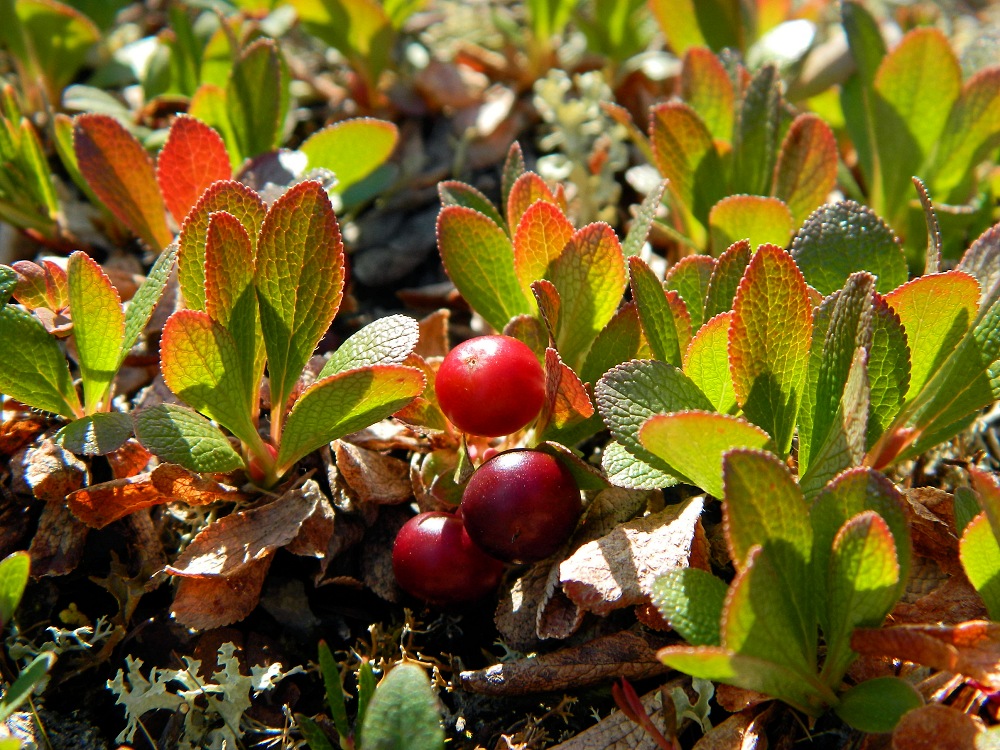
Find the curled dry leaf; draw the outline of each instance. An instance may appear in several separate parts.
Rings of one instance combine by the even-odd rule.
[[[392,550],[398,532],[410,517],[411,513],[401,507],[387,506],[379,508],[378,517],[373,525],[366,532],[361,552],[361,577],[366,586],[379,596],[389,602],[397,602],[402,593],[396,581],[392,565]]]
[[[467,691],[486,695],[513,696],[531,693],[575,689],[623,677],[632,680],[640,680],[670,671],[656,657],[657,649],[667,642],[662,637],[630,631],[622,631],[609,635],[600,637],[586,643],[547,654],[495,665],[481,670],[461,672],[460,679],[461,687]]]
[[[689,566],[704,498],[699,496],[651,515],[623,524],[599,539],[586,543],[560,565],[560,579],[565,593],[583,609],[602,615],[622,607],[641,604],[648,601],[651,588],[657,577],[670,570]]]
[[[75,570],[82,559],[88,528],[76,518],[63,502],[54,501],[46,503],[28,551],[31,561],[31,572],[34,577],[58,576],[67,574]]]
[[[284,548],[291,553],[299,556],[321,558],[325,558],[334,534],[335,526],[335,510],[327,498],[321,495],[312,512],[301,524],[297,535]]]
[[[595,725],[568,740],[553,747],[552,750],[659,750],[657,743],[648,733],[618,709]],[[641,698],[642,705],[656,727],[664,728],[662,696],[664,691],[669,692],[673,686],[680,686],[687,680],[678,679],[664,685],[663,689],[657,689],[645,694]],[[671,703],[667,710],[675,710]]]
[[[554,565],[549,559],[531,566],[508,587],[504,588],[501,593],[494,619],[499,632],[508,646],[523,651],[531,650],[537,643],[539,637],[536,631],[540,603],[546,590],[550,572]]]
[[[983,620],[975,620],[953,626],[943,625],[908,625],[877,629],[857,629],[851,639],[851,648],[863,655],[886,656],[964,675],[993,690],[1000,690],[1000,624]]]
[[[120,448],[105,455],[111,468],[114,477],[118,479],[135,476],[144,470],[149,462],[151,455],[136,439],[130,438]]]
[[[171,610],[172,614],[179,623],[193,629],[200,630],[226,626],[245,618],[256,607],[273,555],[269,553],[242,566],[237,574],[228,576],[194,577],[183,577],[179,580]]]
[[[88,475],[86,464],[78,458],[58,445],[49,437],[39,443],[29,447],[11,459],[12,476],[12,489],[16,492],[31,494],[37,499],[46,501],[63,502],[67,495],[83,486],[86,482]]]
[[[419,339],[413,353],[426,359],[432,357],[445,357],[449,350],[449,339],[448,335],[450,316],[450,311],[446,309],[440,309],[423,318],[418,322],[419,328]]]
[[[47,420],[40,417],[26,414],[18,414],[16,418],[0,423],[0,455],[10,456],[27,445],[43,432],[47,425]]]
[[[975,747],[975,737],[985,729],[980,720],[952,707],[936,704],[931,704],[909,712],[902,717],[892,736],[892,749],[897,750],[968,750]]]
[[[342,441],[336,441],[334,447],[336,462],[341,475],[362,502],[370,502],[378,504],[395,504],[407,501],[412,495],[408,462]]]
[[[160,464],[150,473],[152,485],[162,494],[191,505],[204,505],[219,501],[238,502],[249,497],[230,486],[222,484],[199,473],[192,472],[177,464]]]

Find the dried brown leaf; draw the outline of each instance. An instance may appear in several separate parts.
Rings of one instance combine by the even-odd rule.
[[[550,566],[544,589],[542,593],[541,602],[537,608],[536,627],[536,635],[542,639],[566,639],[578,630],[584,619],[584,611],[563,592],[560,584],[559,565],[554,564]]]
[[[228,515],[205,527],[191,542],[167,571],[173,575],[188,577],[229,577],[239,575],[243,569],[252,567],[256,570],[255,562],[270,557],[275,550],[291,542],[297,535],[301,525],[311,513],[322,495],[318,485],[314,480],[307,480],[301,487],[290,490],[266,505]]]
[[[603,615],[622,607],[636,605],[648,601],[652,585],[657,577],[668,571],[688,566],[704,499],[699,496],[666,508],[662,511],[621,525],[605,536],[584,545],[560,565],[560,580],[567,595],[583,609]]]
[[[63,502],[67,495],[83,486],[86,482],[88,474],[86,464],[78,458],[58,445],[49,437],[39,443],[27,448],[12,459],[12,487],[15,492],[24,492],[44,501]]]
[[[148,465],[151,455],[136,439],[130,438],[118,449],[109,453],[105,457],[110,465],[115,478],[120,479],[134,476],[142,472]]]
[[[31,561],[31,572],[34,577],[57,576],[68,574],[76,569],[82,559],[88,528],[78,520],[62,502],[47,502],[40,518],[37,528],[28,551]]]
[[[152,471],[150,477],[153,485],[161,494],[193,506],[205,505],[220,501],[237,502],[247,499],[248,496],[240,492],[236,488],[222,484],[206,476],[190,471],[179,465],[173,464],[161,464]]]
[[[226,626],[245,618],[257,605],[264,580],[273,558],[271,553],[242,565],[237,573],[228,576],[184,577],[179,579],[171,610],[172,614],[179,623],[193,629],[200,630]]]
[[[25,414],[19,414],[14,418],[0,423],[0,455],[12,455],[31,442],[45,430],[48,421],[41,417]]]
[[[300,556],[322,558],[327,554],[335,529],[335,511],[329,500],[322,495],[311,513],[300,526],[298,534],[285,548],[291,553]]]
[[[122,479],[116,479],[72,492],[66,499],[67,506],[80,522],[92,528],[99,529],[138,510],[169,502],[171,498],[160,493],[152,484],[149,474],[145,473]]]
[[[449,331],[450,311],[446,309],[440,309],[419,320],[419,339],[413,353],[425,358],[436,357],[442,357],[446,356],[450,348],[448,332]]]
[[[553,747],[552,750],[659,750],[659,746],[648,733],[620,711],[616,710],[595,725],[568,740]],[[656,689],[641,697],[642,706],[650,717],[654,725],[664,731],[667,726],[663,718],[662,690]],[[669,694],[671,687],[675,684],[680,687],[686,680],[680,679],[666,684],[663,689]],[[674,712],[674,707],[671,703],[667,709]]]
[[[392,550],[394,542],[399,531],[412,514],[404,508],[396,506],[384,506],[379,508],[378,519],[365,535],[361,553],[361,577],[367,587],[380,597],[390,602],[397,602],[402,594],[396,581],[392,566]]]
[[[695,743],[694,750],[762,750],[768,747],[767,738],[764,731],[774,713],[770,708],[760,713],[751,709],[733,715],[711,730]]]
[[[935,579],[932,575],[924,573],[925,583],[931,590],[922,596],[905,598],[898,603],[889,616],[893,622],[899,624],[917,624],[931,622],[939,622],[952,625],[985,617],[987,613],[983,601],[962,571],[958,570],[949,575],[939,569],[939,576],[943,576],[943,580],[937,585],[932,585]]]
[[[542,599],[553,564],[549,561],[543,561],[531,566],[509,586],[502,589],[494,619],[496,625],[505,642],[512,648],[524,651],[532,649],[538,643],[537,625],[539,614],[539,603]]]
[[[633,681],[648,678],[670,671],[656,658],[656,652],[666,641],[658,636],[630,631],[623,631],[600,637],[586,643],[539,656],[529,657],[479,670],[461,672],[460,681],[463,690],[486,695],[514,696],[532,693],[575,689],[623,677]]]
[[[338,440],[334,446],[336,463],[341,475],[362,502],[370,502],[380,504],[398,504],[408,500],[413,496],[409,475],[409,464],[403,460]]]
[[[949,572],[961,569],[958,560],[958,539],[954,531],[955,523],[952,495],[936,488],[925,487],[905,491],[904,495],[907,501],[910,512],[911,535],[914,553],[933,559]]]
[[[984,730],[981,721],[954,708],[938,704],[931,704],[909,712],[903,716],[893,733],[892,746],[895,750],[971,750],[975,745],[975,736]]]
[[[1000,624],[983,620],[975,620],[953,626],[941,625],[908,625],[877,629],[857,629],[852,637],[851,647],[860,654],[891,657],[932,667],[940,670],[962,674],[994,690],[1000,690]]]
[[[730,713],[736,713],[774,699],[766,694],[721,683],[716,686],[715,698],[720,706]]]

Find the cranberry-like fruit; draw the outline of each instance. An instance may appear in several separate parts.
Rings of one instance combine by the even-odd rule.
[[[504,567],[502,562],[491,557],[473,543],[466,532],[462,519],[450,513],[438,512],[424,512],[408,520],[398,533],[393,549],[393,568],[398,584],[408,593],[427,602],[442,605],[475,601],[492,592],[498,586]]]
[[[509,336],[490,335],[470,339],[453,348],[443,361],[436,376],[435,389],[440,407],[449,420],[461,431],[475,435],[493,437],[508,435],[524,427],[538,416],[545,398],[545,379],[543,370],[536,356],[526,344]]]
[[[571,473],[561,461],[550,454],[534,450],[513,450],[501,453],[482,464],[472,475],[463,494],[461,509],[467,533],[473,541],[491,555],[504,561],[534,562],[552,555],[570,537],[578,522],[582,509],[579,489]]]

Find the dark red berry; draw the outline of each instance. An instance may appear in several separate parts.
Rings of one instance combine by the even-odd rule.
[[[489,556],[472,542],[466,532],[461,518],[445,512],[426,512],[411,518],[399,531],[393,549],[393,569],[398,583],[408,593],[427,602],[443,605],[474,601],[492,592],[498,586],[504,567],[502,562]]]
[[[479,436],[496,437],[510,434],[526,426],[538,416],[545,398],[545,379],[543,370],[537,358],[530,348],[519,340],[504,335],[490,335],[470,339],[452,349],[443,361],[436,376],[435,389],[440,407],[449,420],[461,431]]]
[[[533,450],[514,450],[501,453],[482,464],[471,477],[463,494],[461,509],[467,533],[475,543],[491,555],[505,561],[534,562],[550,556],[566,542],[576,527],[582,508],[580,493],[573,476],[562,462],[550,454]]]

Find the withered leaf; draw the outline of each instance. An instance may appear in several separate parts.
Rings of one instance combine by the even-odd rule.
[[[249,561],[234,574],[229,576],[187,577],[180,578],[171,609],[173,615],[178,622],[193,629],[200,630],[226,626],[244,618],[256,607],[273,555],[267,554],[261,558]]]
[[[954,625],[908,625],[877,629],[857,629],[852,636],[851,647],[860,654],[890,657],[964,675],[994,690],[1000,690],[1000,624],[982,620],[976,620]]]
[[[307,480],[301,487],[290,490],[268,504],[225,516],[204,528],[191,542],[167,571],[173,575],[188,577],[229,577],[237,575],[257,561],[267,558],[277,549],[291,542],[298,533],[300,526],[311,513],[322,495],[318,484],[313,480]]]
[[[668,571],[688,566],[704,499],[698,496],[654,514],[621,525],[605,536],[583,545],[560,565],[560,577],[565,593],[583,609],[603,615],[622,607],[640,604],[648,600],[652,585],[657,577]]]
[[[985,617],[987,613],[985,605],[965,575],[963,571],[957,570],[950,575],[938,568],[937,575],[922,574],[927,592],[919,596],[909,595],[915,580],[908,585],[907,596],[896,605],[890,615],[892,621],[898,624],[917,624],[931,622],[939,622],[952,625]]]
[[[11,455],[25,446],[41,433],[47,425],[47,420],[37,416],[20,414],[13,419],[0,423],[0,455]]]
[[[646,731],[620,711],[616,710],[596,724],[568,740],[553,747],[552,750],[659,750],[657,743]],[[640,699],[644,708],[655,726],[664,729],[662,697],[663,691],[656,689],[644,695]],[[671,687],[675,684],[679,686],[684,683],[684,678],[670,682],[663,689],[669,694]],[[671,703],[667,710],[674,711],[674,707]]]
[[[554,564],[549,567],[541,602],[537,608],[536,633],[541,639],[566,639],[578,630],[584,619],[584,611],[564,593],[560,585],[559,564]]]
[[[499,632],[510,647],[524,651],[531,649],[537,643],[538,637],[536,630],[539,614],[539,606],[546,588],[550,571],[553,567],[552,561],[542,561],[531,566],[509,586],[501,591],[494,620]]]
[[[62,502],[68,494],[85,485],[88,474],[86,464],[71,453],[58,445],[49,437],[34,446],[30,446],[12,459],[12,486],[15,492],[28,492],[40,500]]]
[[[171,497],[162,495],[153,485],[147,472],[135,476],[112,480],[72,492],[66,499],[67,506],[79,521],[92,528],[99,529],[136,511],[170,501]]]
[[[442,308],[426,316],[418,322],[419,330],[419,338],[413,353],[425,358],[446,356],[449,350],[449,339],[448,335],[450,315],[450,311]]]
[[[732,715],[711,730],[695,743],[693,750],[758,750],[768,746],[764,731],[774,713],[773,709],[769,708],[760,713],[751,709]]]
[[[389,602],[397,602],[400,596],[400,591],[392,567],[392,550],[395,539],[399,531],[412,514],[400,506],[385,506],[380,508],[377,520],[366,533],[361,552],[361,577],[367,587],[379,596]]]
[[[78,520],[62,502],[54,501],[46,504],[39,520],[38,526],[28,551],[31,561],[31,573],[34,577],[57,576],[68,574],[76,568],[82,559],[88,528]]]
[[[955,708],[938,704],[931,704],[909,712],[902,717],[893,734],[891,747],[895,750],[968,750],[975,746],[975,736],[984,730],[981,721]]]
[[[177,464],[159,464],[150,474],[152,485],[162,494],[193,506],[204,505],[219,501],[238,502],[247,499],[247,495],[240,492],[231,486],[225,485],[198,473],[192,472]]]
[[[481,670],[461,672],[460,679],[461,687],[470,692],[488,695],[511,696],[579,688],[622,677],[632,680],[640,680],[670,671],[656,657],[657,649],[667,641],[659,636],[629,631],[620,632],[600,637],[586,643],[539,656],[530,657],[492,666]]]
[[[362,502],[371,502],[379,504],[393,504],[405,502],[413,495],[409,475],[409,464],[403,460],[341,441],[336,441],[334,448],[337,465],[341,475]]]
[[[335,510],[327,498],[321,495],[312,512],[302,523],[296,536],[285,548],[291,553],[300,556],[321,558],[325,556],[330,545],[335,529]]]
[[[149,462],[151,455],[137,440],[131,438],[119,448],[105,455],[105,457],[110,465],[114,477],[119,479],[134,476],[143,471]]]

